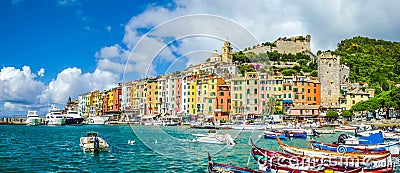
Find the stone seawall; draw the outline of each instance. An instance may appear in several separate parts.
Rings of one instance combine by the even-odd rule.
[[[26,125],[26,117],[22,117],[22,116],[20,117],[4,117],[0,118],[0,124],[4,124],[21,125]],[[45,120],[45,117],[40,117],[40,124],[44,124]]]

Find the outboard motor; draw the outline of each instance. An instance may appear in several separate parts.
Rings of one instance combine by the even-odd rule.
[[[284,130],[284,133],[286,137],[290,137],[290,135],[288,131],[286,130]]]
[[[98,141],[97,135],[94,139],[94,153],[97,154],[100,152],[99,143],[99,139]]]
[[[346,139],[349,137],[345,134],[341,134],[340,136],[339,134],[338,140],[338,144],[342,144],[345,143],[345,139]]]
[[[318,133],[314,127],[312,130],[312,132],[314,136],[318,136],[319,135],[319,131]]]

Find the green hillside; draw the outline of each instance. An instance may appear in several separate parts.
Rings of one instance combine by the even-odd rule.
[[[345,64],[350,67],[350,82],[368,82],[369,85],[375,88],[377,93],[384,91],[388,91],[396,82],[400,82],[400,42],[393,42],[382,40],[371,39],[366,37],[355,37],[350,39],[346,39],[340,42],[337,49],[335,50],[335,54],[341,56],[341,64]]]

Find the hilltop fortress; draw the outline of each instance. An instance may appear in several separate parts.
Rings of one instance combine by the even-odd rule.
[[[272,52],[277,51],[278,53],[285,54],[294,54],[304,52],[311,52],[311,48],[310,43],[311,37],[310,35],[306,35],[306,37],[302,36],[297,36],[289,38],[283,37],[284,38],[279,38],[275,41],[272,43],[267,42],[263,43],[260,45],[253,46],[252,48],[246,48],[243,52],[245,53],[252,52],[256,54],[268,52]]]

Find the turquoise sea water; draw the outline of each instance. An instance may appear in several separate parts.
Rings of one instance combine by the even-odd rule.
[[[279,150],[276,140],[261,138],[262,131],[254,131],[220,130],[219,133],[229,133],[234,137],[238,144],[234,146],[230,146],[192,142],[196,138],[191,134],[198,133],[205,134],[209,131],[205,129],[192,129],[185,127],[159,127],[135,125],[117,125],[113,126],[99,125],[67,126],[33,126],[11,125],[1,125],[0,130],[0,172],[123,172],[207,172],[207,153],[211,154],[213,161],[244,167],[248,164],[249,168],[258,169],[255,160],[249,156],[250,152],[249,137],[256,141],[258,146],[274,150]],[[79,138],[90,131],[95,131],[111,145],[110,152],[95,155],[90,153],[83,153],[79,146]],[[303,147],[310,147],[309,139],[293,139],[283,141],[286,143]],[[324,142],[332,142],[336,140],[337,135],[325,135],[315,139]],[[128,140],[136,140],[135,145],[128,145]]]

